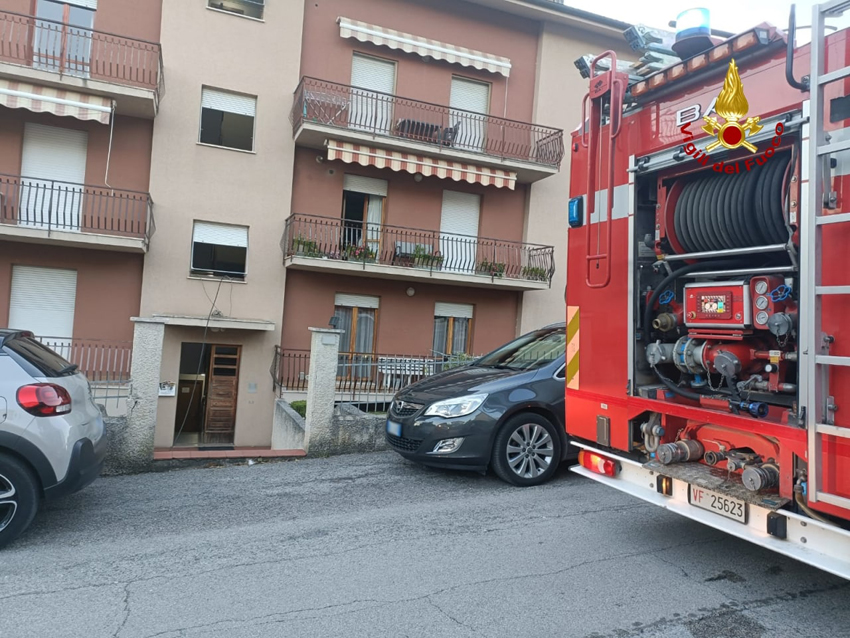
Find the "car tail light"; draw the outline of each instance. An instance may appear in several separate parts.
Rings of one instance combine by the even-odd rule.
[[[580,465],[593,472],[611,477],[615,476],[619,470],[619,464],[615,461],[602,456],[593,452],[582,450],[579,454],[579,461]]]
[[[71,411],[71,398],[66,389],[58,385],[46,383],[38,383],[20,387],[17,392],[17,402],[28,413],[37,416],[53,416],[66,414]]]

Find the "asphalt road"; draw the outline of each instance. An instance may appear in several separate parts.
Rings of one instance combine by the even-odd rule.
[[[100,637],[171,637],[237,638],[259,636],[519,636],[712,638],[833,637],[850,635],[850,583],[648,505],[565,471],[546,486],[523,490],[507,486],[493,477],[421,469],[387,453],[233,467],[200,469],[101,479],[81,493],[46,507],[26,536],[0,554],[0,634],[3,638]]]

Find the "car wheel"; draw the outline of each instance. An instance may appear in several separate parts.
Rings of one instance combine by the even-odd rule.
[[[39,503],[39,494],[37,480],[28,466],[15,457],[0,453],[0,549],[14,540],[25,531],[35,517]]]
[[[561,444],[555,427],[545,418],[533,413],[521,413],[510,418],[499,431],[495,440],[492,455],[492,466],[496,474],[504,481],[522,487],[538,485],[548,481],[554,474],[559,464],[561,453]]]

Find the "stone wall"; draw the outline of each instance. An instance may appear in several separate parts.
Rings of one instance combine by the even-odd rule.
[[[128,457],[126,453],[129,435],[129,428],[127,416],[108,416],[100,405],[102,411],[107,439],[107,455],[102,475],[107,476],[139,472],[149,468],[139,464],[138,459]]]
[[[386,420],[385,416],[365,413],[351,405],[341,404],[334,407],[329,425],[321,428],[306,428],[305,420],[284,400],[277,400],[273,430],[273,449],[305,449],[309,451],[308,456],[326,456],[351,453],[380,451],[387,449],[384,433]],[[309,431],[309,441],[304,435]]]

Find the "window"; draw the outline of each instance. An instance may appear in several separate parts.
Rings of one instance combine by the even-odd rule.
[[[335,297],[335,315],[337,319],[337,328],[343,331],[341,337],[337,376],[344,379],[361,380],[370,378],[375,344],[379,301],[379,297],[338,293]]]
[[[481,195],[444,190],[441,213],[439,249],[444,260],[442,266],[443,271],[464,272],[476,272],[478,268],[478,241]]]
[[[38,18],[34,35],[34,65],[38,68],[63,72],[79,76],[88,77],[91,58],[91,32],[98,0],[71,0],[64,2],[49,0],[38,0],[36,14]]]
[[[248,239],[248,227],[195,221],[194,225],[191,264],[191,270],[192,274],[208,275],[243,280],[246,274],[246,263]]]
[[[435,306],[435,313],[433,343],[433,350],[436,355],[449,355],[468,354],[470,347],[471,326],[473,313],[473,306],[468,304],[461,304],[437,302]]]
[[[450,103],[450,116],[453,129],[453,140],[456,145],[472,150],[482,151],[486,143],[486,122],[490,98],[490,85],[459,77],[453,75],[451,84]]]
[[[395,89],[395,80],[396,68],[394,62],[354,53],[352,61],[351,86],[355,87],[351,92],[349,114],[349,124],[353,128],[387,133],[392,130],[393,119],[392,114],[393,99],[391,95]]]
[[[365,246],[368,250],[365,254],[367,259],[376,258],[380,249],[381,229],[383,223],[385,203],[388,189],[388,181],[348,174],[344,175],[343,197],[343,230],[342,247],[345,253],[361,255],[365,253],[356,253],[355,248]]]
[[[263,19],[264,7],[264,0],[208,0],[208,7],[211,8],[257,19]]]
[[[519,370],[529,370],[538,369],[553,362],[565,354],[566,338],[566,331],[563,325],[541,329],[522,336],[478,360],[475,365],[483,367],[495,367]]]
[[[202,105],[200,133],[200,143],[248,151],[253,151],[256,108],[256,97],[204,87],[202,91]]]

